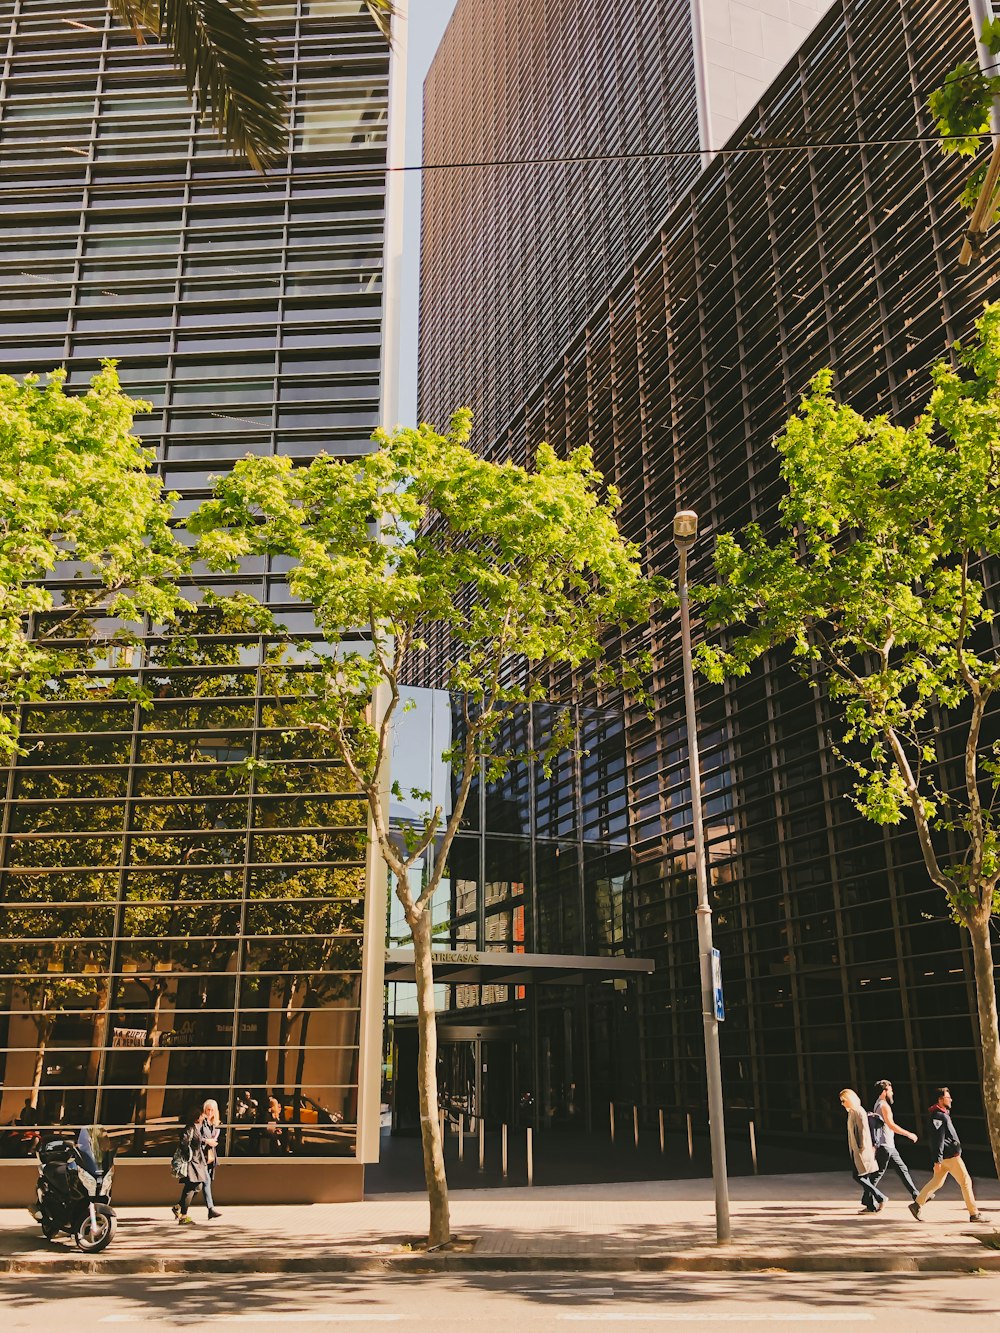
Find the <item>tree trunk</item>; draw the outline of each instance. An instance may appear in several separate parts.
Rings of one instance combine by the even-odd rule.
[[[286,976],[283,980],[283,996],[279,1022],[279,1033],[277,1067],[275,1076],[277,1089],[281,1089],[279,1095],[283,1099],[285,1091],[287,1055],[288,1047],[291,1037],[291,1029],[294,1018],[292,1007],[295,988],[294,977]]]
[[[428,1246],[433,1247],[446,1245],[451,1239],[448,1192],[439,1119],[437,1073],[437,1042],[431,949],[430,902],[412,929],[418,1009],[418,1028],[419,1040],[417,1069],[422,1148],[430,1211]]]
[[[301,1017],[299,1035],[299,1047],[297,1055],[292,1105],[292,1116],[294,1124],[292,1135],[297,1147],[301,1150],[303,1139],[302,1116],[303,1097],[302,1088],[304,1073],[309,1023],[311,1013],[305,1006],[311,1001],[311,991],[307,985],[300,1008]]]
[[[105,977],[98,983],[94,1009],[94,1024],[91,1039],[91,1045],[85,1077],[85,1087],[95,1089],[95,1116],[96,1114],[96,1091],[103,1052],[106,1043],[108,1028],[108,1005],[110,993],[110,979]]]
[[[37,1035],[37,1048],[33,1072],[30,1105],[37,1110],[44,1069],[45,1056],[48,1043],[54,1030],[55,1018],[42,1012],[34,1016]],[[50,996],[46,990],[41,997],[42,1010],[50,1003]]]
[[[983,1062],[983,1098],[985,1115],[995,1167],[1000,1177],[1000,1035],[991,936],[991,914],[987,911],[978,911],[969,924],[974,959],[976,991]]]
[[[162,1001],[165,991],[165,986],[157,986],[153,994],[153,988],[145,987],[148,998],[153,1002],[147,1035],[148,1042],[137,1086],[133,1119],[134,1126],[132,1150],[139,1155],[145,1151],[146,1141],[146,1126],[148,1103],[148,1086],[153,1056],[157,1049],[156,1044],[157,1030]]]
[[[32,1080],[32,1087],[30,1099],[30,1103],[33,1108],[37,1108],[40,1092],[40,1087],[43,1074],[45,1054],[48,1037],[48,1030],[38,1025],[38,1040]]]

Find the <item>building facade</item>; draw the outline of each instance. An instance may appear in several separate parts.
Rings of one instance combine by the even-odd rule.
[[[229,1198],[357,1198],[365,1161],[377,1158],[385,886],[369,853],[366,812],[341,768],[314,742],[283,727],[281,701],[268,692],[268,666],[285,652],[284,639],[195,595],[200,606],[172,632],[147,624],[140,648],[111,649],[100,669],[60,686],[21,717],[26,751],[0,778],[0,1120],[3,1136],[0,1199],[26,1198],[23,1170],[36,1128],[103,1122],[126,1154],[120,1196],[148,1200],[174,1188],[161,1158],[171,1155],[178,1119],[193,1102],[215,1097],[226,1123]],[[0,371],[18,376],[66,366],[69,387],[83,390],[104,356],[117,358],[124,388],[153,407],[135,422],[183,516],[210,494],[212,477],[248,453],[310,458],[321,450],[348,457],[369,449],[372,428],[395,413],[394,287],[400,223],[385,167],[401,153],[396,106],[406,42],[400,25],[393,54],[360,0],[297,0],[262,5],[262,25],[284,68],[290,112],[288,158],[265,176],[255,175],[194,123],[188,101],[162,47],[138,44],[93,0],[4,0],[0,7],[0,301],[4,307]],[[265,603],[290,634],[311,632],[309,608],[291,599],[280,560],[245,562],[235,577],[198,579],[214,595],[245,592]]]
[[[657,227],[791,56],[832,0],[665,0],[651,16],[634,4],[585,0],[549,7],[530,0],[459,0],[424,86],[419,418],[443,423],[458,406],[470,405],[483,438],[493,438]]]
[[[535,762],[512,763],[501,782],[489,782],[482,763],[432,908],[438,974],[439,1095],[453,1123],[462,1112],[473,1127],[482,1115],[489,1129],[518,1123],[581,1129],[591,1127],[591,1092],[598,1103],[614,1098],[636,1056],[633,1022],[628,1021],[628,970],[635,961],[630,916],[625,910],[630,884],[623,716],[618,710],[578,708],[571,719],[577,744],[546,772]],[[430,790],[447,817],[452,807],[452,773],[442,758],[461,725],[461,710],[443,691],[408,689],[411,709],[397,720],[392,769],[402,789]],[[389,986],[393,1130],[404,1133],[418,1130],[415,1072],[415,992],[403,982]],[[512,713],[498,739],[505,753],[530,753],[544,746],[554,720],[552,707],[539,705]],[[396,952],[411,945],[410,933],[395,898],[390,902],[388,979],[412,969],[395,965]],[[390,811],[397,825],[417,821],[400,802]]]
[[[425,242],[432,252],[424,294],[437,344],[421,368],[421,415],[433,421],[467,398],[482,408],[480,446],[495,456],[524,459],[541,438],[561,449],[590,442],[602,470],[623,494],[622,524],[657,574],[677,574],[670,522],[678,508],[693,507],[703,522],[691,576],[707,575],[714,534],[775,516],[779,481],[772,441],[816,370],[832,365],[838,393],[861,411],[907,420],[929,390],[929,365],[969,330],[996,283],[996,254],[965,270],[956,264],[965,220],[956,203],[965,172],[934,144],[925,98],[957,60],[975,58],[967,6],[942,0],[838,0],[733,133],[728,146],[680,194],[588,310],[574,314],[574,330],[528,384],[521,351],[495,343],[488,300],[464,249],[478,244],[478,264],[519,273],[528,262],[518,250],[497,260],[495,219],[455,211],[456,261],[450,265],[447,209],[434,214]],[[846,799],[849,781],[830,749],[828,704],[773,656],[751,676],[718,689],[698,685],[698,699],[716,943],[722,952],[727,1010],[722,1042],[725,1100],[734,1123],[751,1114],[772,1133],[815,1142],[841,1134],[837,1090],[890,1076],[906,1124],[940,1081],[951,1084],[971,1140],[984,1144],[971,961],[965,939],[927,878],[910,828],[882,829],[861,820]],[[704,1120],[705,1093],[694,906],[693,852],[678,626],[661,615],[642,637],[654,656],[654,715],[628,715],[623,734],[633,872],[624,908],[636,952],[656,959],[655,975],[633,986],[634,1060],[618,1093],[653,1121],[659,1107],[690,1109]],[[563,203],[536,180],[530,204],[544,236],[565,224]],[[498,359],[482,383],[469,380],[462,360],[482,341]],[[524,120],[522,142],[543,145],[542,127]],[[573,100],[580,83],[567,79],[548,95]],[[950,757],[949,720],[941,718],[941,762]],[[526,202],[514,197],[505,206],[514,218]]]

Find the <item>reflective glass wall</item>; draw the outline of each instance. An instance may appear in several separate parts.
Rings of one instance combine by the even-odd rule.
[[[616,956],[635,954],[631,915],[627,909],[631,884],[623,717],[615,709],[574,709],[575,746],[558,758],[548,775],[534,762],[515,762],[499,781],[488,781],[483,764],[473,788],[432,910],[437,948],[478,952]],[[628,1061],[627,1016],[635,998],[630,984],[608,981],[580,986],[547,982],[518,985],[453,983],[439,985],[436,998],[442,1032],[452,1023],[502,1033],[514,1061],[511,1106],[525,1123],[547,1127],[583,1128],[595,1108],[605,1108],[614,1087],[632,1086],[636,1066]],[[460,707],[451,708],[445,692],[413,688],[405,692],[417,706],[400,717],[393,752],[394,776],[402,786],[430,790],[446,812],[451,809],[453,775],[447,765],[433,762],[452,744],[462,720]],[[554,709],[541,704],[512,713],[497,738],[506,753],[527,753],[543,747],[554,721]],[[416,1013],[414,987],[397,983],[389,987],[389,1016],[407,1021]],[[406,946],[410,937],[397,900],[390,901],[389,946]],[[399,824],[414,815],[401,801],[391,812]],[[454,1077],[443,1054],[440,1076],[450,1087]]]
[[[358,1115],[366,844],[364,812],[341,768],[313,738],[290,730],[267,670],[289,654],[284,636],[266,637],[250,614],[230,616],[207,603],[167,636],[147,625],[139,646],[110,649],[102,667],[53,684],[50,698],[24,711],[25,753],[0,777],[0,1151],[12,1157],[30,1150],[37,1127],[100,1121],[133,1153],[168,1152],[184,1109],[210,1096],[220,1103],[231,1154],[355,1154]],[[208,131],[198,129],[164,51],[113,25],[102,3],[0,0],[0,322],[0,373],[19,375],[66,365],[69,387],[84,388],[104,355],[117,357],[125,389],[154,406],[135,422],[184,515],[209,494],[211,477],[248,452],[308,458],[323,449],[344,456],[366,451],[379,409],[382,348],[382,272],[389,52],[360,0],[264,2],[262,24],[282,61],[291,111],[287,160],[262,178],[226,155]],[[282,561],[246,561],[236,576],[201,580],[217,594],[245,592],[266,602],[291,635],[311,632],[309,608],[290,599]]]
[[[861,411],[909,421],[930,390],[929,366],[961,338],[997,290],[997,247],[965,269],[956,263],[967,219],[957,204],[967,167],[926,140],[932,129],[925,99],[957,61],[976,58],[967,6],[947,0],[839,0],[676,209],[654,225],[532,387],[506,396],[483,447],[492,457],[522,459],[543,439],[560,449],[592,444],[598,466],[622,493],[621,523],[656,573],[677,577],[671,522],[678,508],[693,507],[702,518],[691,578],[706,579],[717,533],[774,520],[781,486],[772,442],[816,371],[831,365],[839,394]],[[698,712],[716,939],[722,952],[727,1016],[721,1035],[726,1103],[742,1138],[747,1118],[795,1140],[841,1142],[840,1088],[892,1078],[901,1124],[914,1122],[942,1082],[952,1086],[968,1143],[984,1144],[973,977],[967,937],[951,919],[942,893],[929,883],[911,825],[882,829],[862,820],[849,801],[850,775],[832,750],[830,703],[775,653],[748,677],[718,689],[698,683]],[[632,1017],[639,1101],[651,1126],[658,1108],[689,1109],[705,1124],[705,1083],[696,938],[691,799],[677,618],[671,610],[656,617],[643,638],[653,657],[653,715],[635,712],[626,719],[625,751],[634,871],[628,904],[637,954],[656,959]],[[438,219],[437,267],[425,290],[440,336],[421,388],[421,411],[433,420],[463,382],[462,349],[486,334],[455,315],[466,310],[466,272],[486,263],[493,233],[454,212]],[[543,221],[563,214],[561,199],[539,176],[521,202]],[[956,734],[943,716],[939,736],[942,783],[958,778]],[[554,938],[573,939],[579,931],[564,898],[542,914]],[[485,236],[474,262],[450,259],[451,227],[460,243]],[[559,91],[571,103],[582,96],[569,74]],[[543,129],[537,119],[518,126],[526,142]],[[508,371],[501,363],[491,374],[494,398]],[[463,114],[453,105],[433,135]]]

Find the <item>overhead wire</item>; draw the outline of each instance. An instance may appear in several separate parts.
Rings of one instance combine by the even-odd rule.
[[[241,173],[223,169],[218,176],[205,175],[183,183],[194,187],[226,181],[231,184],[241,176],[266,187],[269,181],[283,182],[293,177],[299,185],[347,177],[442,171],[509,169],[521,167],[600,164],[634,161],[702,158],[710,151],[699,148],[669,149],[504,158],[391,165],[384,164],[346,164],[313,172],[303,171],[301,165],[270,171],[263,177],[249,169]],[[810,141],[805,139],[786,141],[760,139],[710,150],[712,158],[793,152],[817,152],[856,149],[877,149],[903,145],[940,144],[951,139],[964,140],[970,136],[931,134],[922,135]],[[140,181],[110,176],[105,180],[87,181],[31,182],[32,193],[127,188],[131,192],[140,193],[145,187],[162,193],[164,181],[160,180]],[[11,188],[23,190],[24,180],[19,178],[11,182]]]

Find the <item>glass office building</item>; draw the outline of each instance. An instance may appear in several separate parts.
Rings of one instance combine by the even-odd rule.
[[[956,264],[966,220],[957,204],[966,166],[939,154],[925,98],[958,60],[976,58],[967,6],[946,0],[838,0],[716,158],[665,212],[547,363],[533,362],[530,388],[510,394],[499,363],[482,392],[483,448],[498,457],[524,458],[542,438],[563,449],[590,442],[599,466],[623,495],[622,524],[657,574],[677,575],[670,523],[677,508],[695,507],[703,523],[691,575],[705,577],[715,534],[773,518],[780,488],[772,441],[816,370],[832,365],[839,393],[860,410],[908,420],[929,390],[929,365],[969,330],[997,281],[996,242],[967,270]],[[698,705],[717,946],[722,952],[727,1014],[721,1035],[725,1097],[734,1126],[752,1114],[768,1133],[797,1141],[840,1143],[839,1088],[892,1078],[903,1124],[910,1124],[942,1081],[953,1088],[968,1142],[984,1144],[972,970],[967,941],[927,876],[910,826],[882,829],[862,820],[847,801],[848,777],[831,750],[828,704],[774,655],[750,676],[719,689],[698,685]],[[659,1108],[691,1110],[704,1125],[705,1088],[696,941],[694,867],[678,625],[662,614],[639,639],[654,652],[654,713],[626,715],[624,745],[632,868],[624,909],[636,953],[656,959],[655,974],[635,983],[631,1017],[635,1059],[623,1067],[618,1097],[638,1103],[651,1126]],[[441,421],[463,400],[481,405],[461,359],[490,313],[479,271],[491,265],[491,246],[518,239],[475,213],[468,199],[462,209],[440,207],[424,245],[432,247],[423,301],[433,304],[437,346],[421,368],[421,416]],[[563,205],[540,169],[528,179],[537,253],[518,300],[543,305],[544,272],[558,273]],[[450,229],[480,246],[478,261],[449,264]],[[949,719],[941,718],[941,763],[953,758]],[[538,123],[523,124],[521,143],[543,143]],[[520,349],[510,353],[515,381],[526,376]],[[517,252],[501,268],[520,283]],[[570,100],[586,95],[568,79],[561,92]]]
[[[489,782],[482,763],[431,910],[438,964],[439,1095],[452,1123],[462,1112],[473,1126],[482,1117],[490,1130],[510,1123],[590,1129],[592,1101],[606,1104],[627,1079],[628,1062],[636,1056],[628,1014],[630,969],[638,969],[627,903],[630,884],[623,717],[619,711],[580,708],[571,717],[576,743],[554,763],[548,775],[536,762],[515,762],[500,781]],[[434,802],[450,813],[453,775],[440,758],[461,726],[461,712],[443,691],[407,690],[416,707],[398,720],[393,757],[394,772],[403,789],[431,790]],[[392,1122],[395,1133],[417,1132],[415,996],[412,986],[395,984],[388,991],[392,1042]],[[554,720],[552,707],[536,704],[529,710],[512,710],[497,740],[506,753],[528,754],[544,747]],[[413,969],[395,961],[411,939],[395,896],[390,903],[388,979],[402,981]],[[396,824],[415,821],[402,801],[391,809]]]
[[[51,698],[23,710],[24,753],[4,773],[0,853],[0,1198],[20,1199],[26,1190],[18,1168],[37,1125],[106,1124],[127,1155],[121,1196],[148,1199],[174,1188],[161,1159],[172,1151],[178,1118],[192,1102],[215,1097],[227,1124],[229,1198],[356,1198],[378,1141],[384,887],[369,857],[365,810],[341,768],[312,737],[289,733],[268,669],[286,651],[283,636],[264,632],[251,614],[226,614],[208,600],[169,633],[147,624],[140,647],[110,650],[100,668],[53,686]],[[116,357],[126,391],[154,405],[135,422],[183,516],[210,493],[211,478],[243,455],[360,454],[378,420],[394,418],[393,275],[400,225],[385,166],[400,149],[390,108],[400,98],[401,28],[392,54],[360,0],[303,0],[262,4],[262,25],[285,71],[290,114],[288,156],[265,177],[254,174],[197,125],[163,48],[137,42],[91,0],[0,0],[1,372],[18,376],[65,365],[70,388],[84,389],[103,357]],[[289,634],[310,633],[310,610],[291,599],[280,560],[245,562],[237,576],[199,580],[215,594],[249,593],[266,603]]]

